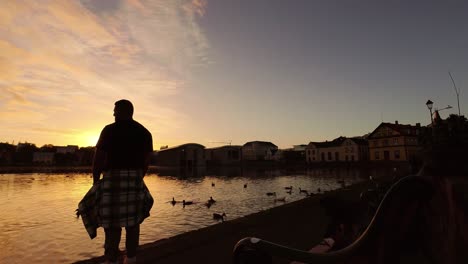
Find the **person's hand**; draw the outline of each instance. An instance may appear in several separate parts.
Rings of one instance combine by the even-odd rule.
[[[99,181],[100,177],[100,173],[98,173],[94,172],[92,176],[93,180],[93,185],[96,185]]]

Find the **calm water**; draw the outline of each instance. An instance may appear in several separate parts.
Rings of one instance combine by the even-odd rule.
[[[286,196],[286,203],[304,198],[304,194],[299,194],[298,187],[311,191],[336,189],[342,186],[336,182],[343,178],[348,185],[368,177],[369,173],[355,170],[313,170],[297,172],[286,172],[278,170],[250,170],[232,169],[228,171],[212,173],[200,172],[201,177],[185,178],[163,175],[168,173],[149,174],[145,177],[145,181],[155,200],[151,213],[151,217],[146,219],[141,228],[140,245],[218,223],[212,219],[212,214],[226,212],[227,220],[233,219],[283,204],[266,195],[266,192],[276,192],[280,198]],[[103,255],[104,236],[102,228],[98,229],[98,237],[91,241],[83,226],[81,219],[76,219],[74,212],[78,203],[91,186],[92,180],[89,174],[6,174],[0,176],[0,263],[66,263]],[[173,196],[177,200],[194,200],[195,204],[183,208],[180,203],[173,206],[169,203]],[[212,196],[217,202],[208,209],[204,204]],[[293,194],[287,194],[284,187],[294,185]],[[124,237],[120,247],[124,249]]]

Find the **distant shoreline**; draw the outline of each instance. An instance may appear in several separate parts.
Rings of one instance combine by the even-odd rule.
[[[391,168],[395,167],[399,169],[407,170],[409,166],[408,162],[377,162],[355,163],[334,163],[304,164],[271,163],[263,163],[246,163],[234,165],[230,165],[206,166],[201,168],[211,172],[216,171],[219,169],[240,168],[275,169],[313,169],[336,168],[359,168],[363,169],[376,168],[382,168],[386,167]],[[0,174],[18,174],[41,173],[92,173],[92,166],[39,166],[35,165],[19,166],[13,166],[0,166]],[[151,165],[149,168],[148,173],[155,173],[180,171],[182,169],[178,167],[163,167]]]
[[[38,173],[92,173],[92,166],[0,166],[0,174],[14,174],[19,173],[17,174]]]

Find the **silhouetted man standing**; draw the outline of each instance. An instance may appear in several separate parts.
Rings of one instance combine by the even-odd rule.
[[[121,237],[121,226],[126,228],[126,237],[127,263],[136,263],[136,252],[139,241],[139,225],[147,215],[143,215],[145,210],[150,211],[144,203],[145,192],[149,193],[143,181],[143,177],[147,171],[152,151],[152,135],[144,126],[133,120],[133,104],[127,100],[120,100],[115,103],[114,113],[115,122],[106,126],[101,133],[96,149],[93,166],[93,184],[99,183],[98,222],[105,230],[105,253],[108,263],[117,263],[119,255],[119,245]],[[101,173],[104,174],[100,181]]]

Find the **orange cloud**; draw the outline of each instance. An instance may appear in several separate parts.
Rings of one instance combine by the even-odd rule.
[[[139,0],[128,0],[128,3],[136,8],[142,13],[146,15],[148,15],[147,9],[145,7]]]
[[[206,0],[193,0],[192,3],[193,6],[195,10],[200,16],[204,16],[204,15],[206,11],[207,4],[208,4]]]
[[[162,134],[174,134],[188,118],[169,103],[159,105],[158,100],[166,102],[177,100],[176,95],[187,88],[194,65],[207,64],[206,49],[210,46],[195,18],[205,13],[207,2],[202,0],[169,1],[165,0],[126,0],[110,7],[104,2],[90,1],[85,2],[53,0],[47,1],[23,1],[4,0],[0,12],[0,118],[3,127],[7,127],[10,134],[36,135],[55,131],[55,127],[77,131],[88,131],[90,122],[95,128],[113,121],[112,110],[114,100],[129,98],[138,106],[144,106],[135,114],[147,123],[149,127],[157,129],[163,128]],[[52,130],[37,130],[46,123]]]
[[[86,9],[81,6],[78,1],[52,1],[45,7],[49,14],[48,18],[53,18],[57,20],[56,22],[68,31],[88,42],[90,42],[94,45],[102,46],[113,45],[118,45],[119,43],[100,23],[99,18]],[[53,25],[54,20],[46,24]]]
[[[10,86],[12,87],[7,87],[3,89],[2,88],[3,92],[4,93],[0,94],[0,98],[2,98],[4,102],[7,107],[12,107],[12,105],[28,105],[30,106],[35,104],[30,100],[26,98],[26,95],[30,93],[34,93],[33,89],[27,87],[21,86]],[[38,95],[40,94],[35,93]]]

